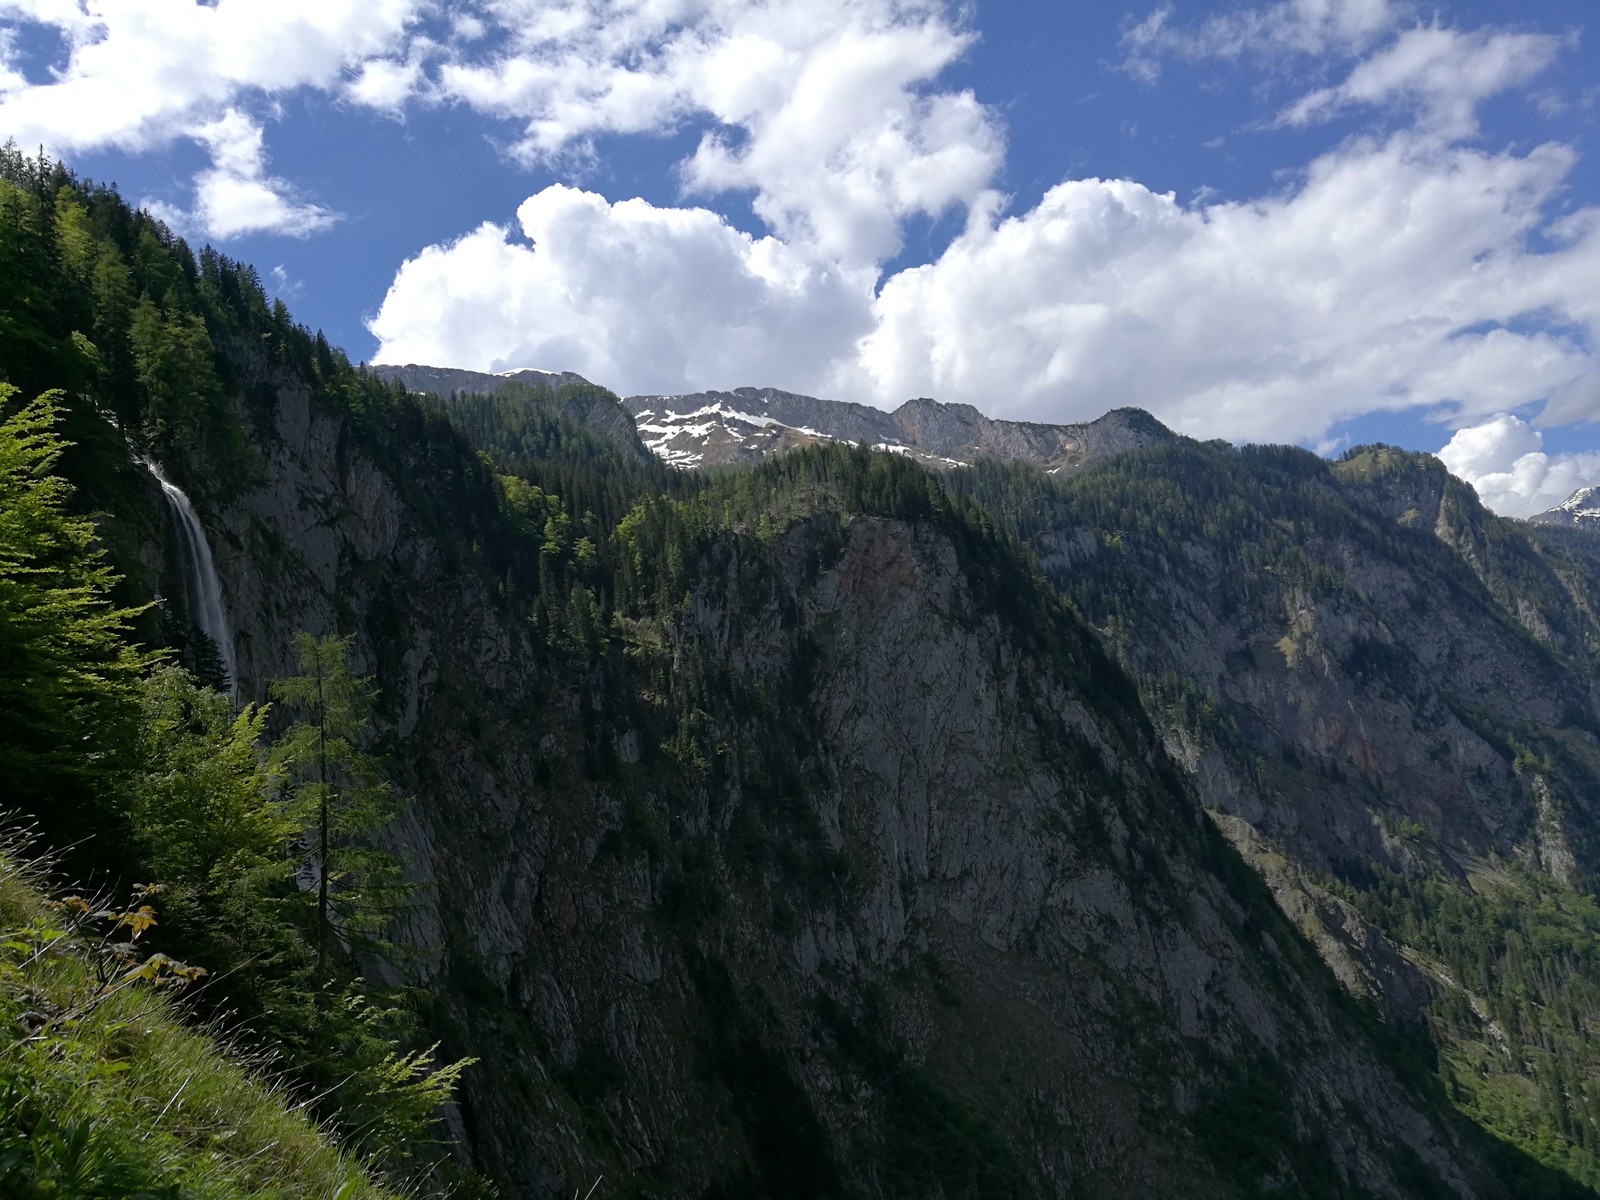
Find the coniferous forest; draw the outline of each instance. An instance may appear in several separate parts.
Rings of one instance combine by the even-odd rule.
[[[21,1197],[700,1196],[1592,1196],[1600,1185],[1600,729],[1595,544],[1493,517],[1433,459],[1367,446],[1331,463],[1301,450],[1160,439],[1058,477],[1002,461],[936,474],[898,455],[833,442],[739,468],[675,472],[584,412],[617,404],[602,387],[511,385],[491,395],[409,395],[298,324],[249,266],[189,245],[110,190],[8,146],[0,158],[0,1121],[0,1193]],[[162,478],[200,515],[231,625],[223,646],[185,583],[196,567]]]

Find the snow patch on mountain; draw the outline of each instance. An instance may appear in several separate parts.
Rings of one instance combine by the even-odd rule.
[[[1600,530],[1600,487],[1591,486],[1578,489],[1566,500],[1552,509],[1528,518],[1531,523],[1553,525],[1559,525]]]

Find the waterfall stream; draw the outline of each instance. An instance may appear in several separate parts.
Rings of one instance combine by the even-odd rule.
[[[141,462],[160,485],[178,536],[178,557],[187,617],[216,645],[226,672],[230,692],[237,698],[237,681],[233,641],[210,548],[203,528],[186,494],[166,477],[157,463],[141,458]]]

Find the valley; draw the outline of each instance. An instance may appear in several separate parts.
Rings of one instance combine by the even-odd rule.
[[[0,622],[11,802],[54,863],[26,885],[43,892],[161,882],[150,946],[220,977],[174,1004],[175,1020],[242,1016],[222,1052],[246,1059],[282,1039],[281,1084],[381,1187],[481,1196],[1025,1196],[1586,1197],[1600,1187],[1599,616],[1591,600],[1600,551],[1589,529],[1496,518],[1434,458],[1368,445],[1327,461],[1301,449],[1193,442],[1130,408],[1076,426],[1015,423],[922,399],[885,411],[755,388],[626,399],[571,373],[356,366],[266,294],[253,268],[187,244],[112,192],[11,152],[0,175],[0,366],[7,380],[7,499]],[[315,819],[360,785],[384,791],[369,820],[331,843],[357,860],[334,894],[402,876],[368,928],[307,908],[333,857],[313,854]],[[294,757],[295,738],[330,713],[298,700],[308,678],[348,686],[346,768]],[[29,1184],[67,1178],[20,1100],[4,1109],[0,1169]],[[31,949],[0,974],[10,1064],[28,1062],[35,1020]],[[240,808],[202,822],[172,783],[208,760]],[[160,1185],[225,1196],[272,1194],[260,1178],[214,1184],[191,1163]],[[365,1111],[338,1076],[402,1080]],[[339,645],[327,674],[307,664],[306,638]],[[111,1137],[111,1118],[85,1101],[80,1127]],[[182,698],[184,718],[160,725],[162,687]]]

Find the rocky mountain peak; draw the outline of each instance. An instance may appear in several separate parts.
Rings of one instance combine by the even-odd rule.
[[[970,465],[983,458],[1023,461],[1053,474],[1075,470],[1095,459],[1176,436],[1144,411],[1123,408],[1089,423],[1056,425],[992,419],[968,404],[948,404],[924,397],[909,400],[891,412],[859,404],[826,400],[777,390],[745,387],[727,391],[710,391],[676,395],[639,395],[624,400],[646,445],[668,464],[685,468],[755,461],[820,441],[864,442],[876,448],[902,454],[939,469]]]
[[[1577,490],[1557,507],[1528,518],[1532,523],[1600,529],[1600,487],[1584,487]]]

